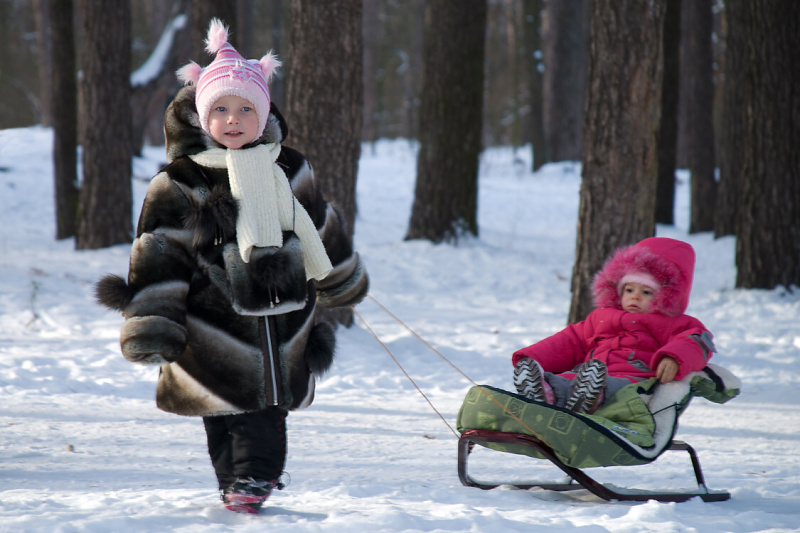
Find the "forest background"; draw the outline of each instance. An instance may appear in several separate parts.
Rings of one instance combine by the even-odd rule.
[[[795,38],[800,32],[800,7],[793,0],[465,0],[457,3],[444,0],[270,0],[113,0],[0,0],[0,129],[38,124],[55,128],[56,238],[75,238],[76,249],[97,248],[131,241],[130,158],[146,144],[161,145],[163,112],[179,87],[173,71],[191,59],[205,66],[211,59],[201,48],[209,18],[216,15],[231,24],[233,44],[247,57],[259,57],[270,48],[287,62],[271,91],[292,128],[291,143],[314,161],[324,193],[341,207],[352,227],[356,211],[354,192],[359,153],[381,138],[405,138],[419,145],[416,196],[406,238],[456,242],[462,233],[478,234],[476,219],[477,160],[482,150],[493,145],[533,151],[534,170],[551,161],[581,161],[583,178],[569,322],[578,320],[590,311],[589,278],[612,249],[654,234],[656,223],[672,224],[676,168],[688,168],[691,176],[691,231],[737,236],[737,288],[767,288],[800,284],[800,138],[800,56]]]

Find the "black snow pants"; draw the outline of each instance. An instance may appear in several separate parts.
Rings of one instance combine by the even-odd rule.
[[[283,471],[286,457],[286,411],[276,408],[269,408],[262,411],[230,415],[203,417],[207,438],[209,453],[221,491],[231,485],[240,477],[251,477],[258,480],[277,480]]]

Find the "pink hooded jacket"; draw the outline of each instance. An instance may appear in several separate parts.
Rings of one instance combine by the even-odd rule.
[[[595,309],[584,321],[571,325],[555,335],[513,353],[512,360],[514,365],[525,356],[537,361],[545,372],[564,373],[566,378],[579,365],[594,357],[606,363],[609,376],[629,379],[634,382],[655,376],[655,370],[664,355],[672,356],[680,364],[675,380],[680,380],[690,373],[704,368],[714,349],[711,334],[699,320],[685,314],[692,286],[695,257],[692,247],[687,243],[673,239],[653,237],[617,251],[605,264],[595,277],[593,284]],[[656,294],[651,306],[651,312],[646,314],[622,311],[619,284],[623,276],[631,273],[647,273],[662,285]]]

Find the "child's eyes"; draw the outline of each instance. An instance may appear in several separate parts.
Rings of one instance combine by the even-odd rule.
[[[247,106],[244,106],[240,109],[244,112],[248,112],[252,110],[252,108]]]
[[[227,109],[223,106],[219,106],[215,108],[215,111],[220,112],[225,112],[226,110]]]

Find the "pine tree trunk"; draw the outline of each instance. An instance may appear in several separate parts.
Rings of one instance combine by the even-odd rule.
[[[485,39],[487,8],[486,0],[472,0],[457,2],[446,0],[430,0],[426,6],[425,45],[419,133],[420,148],[418,157],[415,198],[406,239],[426,239],[436,242],[455,240],[462,234],[478,235],[477,216],[477,190],[478,162],[481,149]]]
[[[547,150],[547,139],[544,124],[544,92],[543,88],[544,80],[541,36],[543,7],[542,0],[523,0],[524,33],[526,54],[525,63],[529,78],[531,112],[529,120],[533,159],[532,170],[536,171],[549,161]]]
[[[79,190],[77,186],[77,147],[78,143],[77,94],[77,76],[73,21],[73,0],[49,0],[52,47],[52,88],[51,92],[53,117],[54,146],[53,150],[55,191],[56,239],[62,239],[75,236],[77,228]]]
[[[572,299],[568,322],[573,323],[584,319],[593,308],[591,284],[592,278],[610,254],[618,248],[654,235],[655,225],[654,218],[656,193],[658,137],[660,118],[662,71],[662,32],[666,1],[632,0],[594,0],[592,5],[589,83],[584,127],[582,169],[583,175],[580,197],[576,257],[572,279]]]
[[[584,125],[584,107],[586,100],[589,23],[589,10],[591,2],[584,0],[560,0],[548,2],[549,27],[548,44],[549,51],[545,63],[546,128],[548,137],[548,153],[551,161],[576,161],[581,158],[582,142],[582,129]]]
[[[94,249],[130,242],[132,238],[132,201],[131,180],[132,132],[130,75],[131,19],[129,0],[115,0],[86,5],[83,11],[83,47],[82,84],[85,108],[80,125],[83,132],[83,184],[80,197],[80,220],[76,245],[77,249]]]
[[[687,19],[688,46],[684,64],[687,71],[687,90],[686,95],[688,164],[691,177],[691,200],[689,233],[695,233],[713,230],[717,188],[715,177],[715,151],[713,121],[713,99],[714,93],[712,73],[712,17],[711,0],[694,0],[687,3],[686,7],[689,11]]]
[[[771,289],[778,285],[800,285],[800,149],[800,53],[797,46],[797,37],[800,33],[800,3],[793,0],[748,0],[742,2],[747,12],[742,14],[744,22],[744,39],[734,41],[744,45],[743,49],[731,49],[731,55],[741,54],[745,70],[740,79],[744,116],[741,162],[741,200],[740,218],[737,230],[737,287]],[[737,25],[731,27],[731,32],[743,29]]]
[[[723,98],[722,131],[722,148],[719,159],[720,177],[715,214],[715,237],[735,235],[740,202],[743,145],[746,110],[742,97],[742,83],[745,66],[745,33],[748,22],[746,18],[747,10],[741,0],[726,3],[725,14],[728,27],[726,43]]]
[[[675,178],[677,154],[678,120],[678,109],[680,82],[680,66],[681,0],[667,0],[663,34],[664,59],[662,93],[662,102],[661,123],[659,139],[659,152],[655,222],[670,225],[674,223]]]
[[[294,0],[291,6],[291,25],[289,52],[291,67],[288,77],[286,116],[290,130],[287,144],[303,152],[313,167],[315,177],[325,198],[339,208],[344,216],[352,236],[356,211],[355,189],[361,144],[363,88],[362,69],[362,33],[361,28],[362,0]]]

